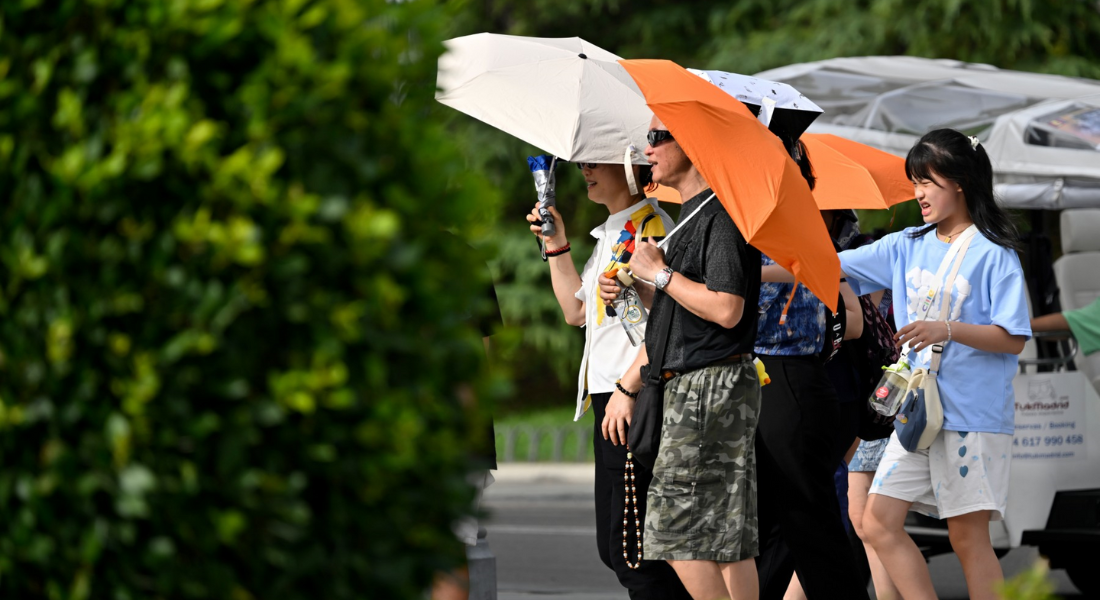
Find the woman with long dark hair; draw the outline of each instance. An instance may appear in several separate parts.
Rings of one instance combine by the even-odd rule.
[[[985,148],[972,137],[963,136],[960,132],[950,129],[939,129],[926,134],[909,153],[905,165],[907,177],[916,184],[921,181],[934,182],[934,175],[957,185],[965,201],[965,208],[969,219],[987,240],[1006,249],[1016,250],[1020,248],[1018,230],[1008,214],[996,203],[993,190],[993,174],[992,165]],[[911,238],[921,238],[938,227],[938,221],[930,223],[922,205],[922,215],[929,224],[908,233]]]
[[[937,380],[944,413],[943,426],[929,448],[908,450],[892,435],[873,481],[862,525],[867,541],[873,546],[901,595],[908,600],[935,599],[935,594],[924,558],[903,527],[909,509],[947,520],[950,541],[963,566],[971,599],[994,599],[993,585],[1004,577],[988,536],[989,521],[1002,519],[1006,508],[1014,425],[1014,396],[1011,382],[1017,368],[1017,356],[1030,334],[1023,272],[1016,251],[1017,233],[1009,217],[994,201],[992,164],[978,139],[947,128],[927,133],[909,153],[905,164],[925,225],[889,235],[870,245],[839,254],[843,272],[866,293],[885,288],[893,291],[898,344],[909,346],[908,363],[915,369],[933,366],[933,352],[942,349]],[[941,266],[958,264],[954,280]]]

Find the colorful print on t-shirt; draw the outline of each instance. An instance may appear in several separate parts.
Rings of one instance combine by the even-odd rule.
[[[638,229],[642,229],[641,238],[653,238],[654,242],[663,239],[666,233],[663,221],[656,213],[652,205],[648,204],[631,214],[619,234],[612,249],[612,259],[602,272],[603,273],[620,268],[628,264],[635,248]],[[597,287],[596,298],[602,310],[597,310],[597,326],[603,325],[605,316],[611,315],[612,311],[605,301],[599,296]]]

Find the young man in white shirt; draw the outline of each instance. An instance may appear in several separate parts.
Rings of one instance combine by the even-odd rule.
[[[625,538],[621,518],[628,499],[624,484],[627,449],[604,438],[601,427],[607,402],[617,388],[619,376],[634,360],[640,348],[631,344],[617,315],[600,296],[598,276],[629,263],[636,239],[647,237],[660,239],[673,227],[673,221],[652,198],[645,198],[644,187],[651,182],[648,167],[633,166],[635,181],[641,182],[639,193],[632,194],[622,164],[580,163],[590,200],[607,207],[610,217],[591,232],[597,244],[582,272],[578,273],[571,257],[563,219],[554,207],[550,209],[557,227],[555,236],[542,236],[540,227],[533,224],[530,229],[544,241],[554,291],[568,324],[585,327],[586,341],[578,378],[578,393],[575,420],[579,420],[590,406],[594,411],[595,493],[598,550],[602,561],[614,571],[632,599],[686,599],[690,597],[673,570],[665,561],[638,560],[640,541],[632,514]],[[631,510],[636,506],[638,522],[644,522],[646,493],[653,474],[635,462]],[[539,219],[537,206],[526,219],[533,223]]]

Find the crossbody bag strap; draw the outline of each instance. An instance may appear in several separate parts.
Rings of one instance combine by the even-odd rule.
[[[674,227],[672,231],[668,233],[662,241],[658,243],[658,247],[664,250],[675,233],[676,233],[693,218],[700,213],[707,204],[717,196],[713,193],[701,203],[698,208]]]
[[[932,284],[943,287],[930,287],[928,294],[922,301],[918,308],[916,320],[926,320],[931,307],[937,296],[947,289],[945,278],[949,268],[953,265],[960,252],[965,252],[964,247],[969,247],[970,242],[977,233],[976,225],[971,225],[952,243],[940,264]]]
[[[949,268],[955,263],[960,251],[964,246],[969,247],[970,242],[977,233],[977,225],[971,225],[954,240],[942,260],[932,284],[942,287],[930,287],[926,296],[918,306],[916,317],[912,322],[926,320],[932,304],[939,295],[941,302],[943,289],[950,289],[944,284],[944,278]],[[910,351],[909,342],[904,342],[900,358],[905,359]],[[962,264],[960,259],[957,264]],[[952,276],[952,285],[954,277]]]
[[[648,357],[650,369],[647,384],[656,383],[660,381],[666,349],[670,336],[672,318],[677,306],[676,302],[670,298],[672,304],[663,316],[662,321],[658,324],[659,334],[654,350],[654,355]],[[673,260],[672,269],[677,272],[682,264],[685,252],[680,252]],[[680,249],[682,244],[675,248]]]
[[[956,278],[966,253],[973,238],[973,234],[964,240],[955,257],[951,271],[946,280],[940,295],[939,315],[945,322],[950,320],[950,299]],[[934,377],[939,371],[942,353],[949,341],[945,341],[941,343],[933,345],[929,371]]]

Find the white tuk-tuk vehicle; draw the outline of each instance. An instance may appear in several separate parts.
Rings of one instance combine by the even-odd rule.
[[[835,134],[904,156],[923,132],[948,126],[979,137],[993,161],[998,199],[1009,208],[1027,209],[1031,227],[1023,257],[1034,315],[1084,307],[1100,296],[1100,81],[1002,70],[990,66],[910,57],[855,57],[792,65],[760,73],[758,77],[791,84],[825,111],[808,131]],[[1008,508],[1004,520],[990,523],[990,536],[999,555],[1022,545],[1036,546],[1055,568],[1062,568],[1086,597],[1100,597],[1100,486],[1100,353],[1081,356],[1067,333],[1039,336],[1027,343],[1014,384],[1016,396],[1016,426]],[[906,527],[927,557],[950,551],[946,523],[911,513]],[[1055,261],[1050,239],[1060,235],[1062,256]],[[1053,211],[1061,211],[1059,227],[1049,217]]]

